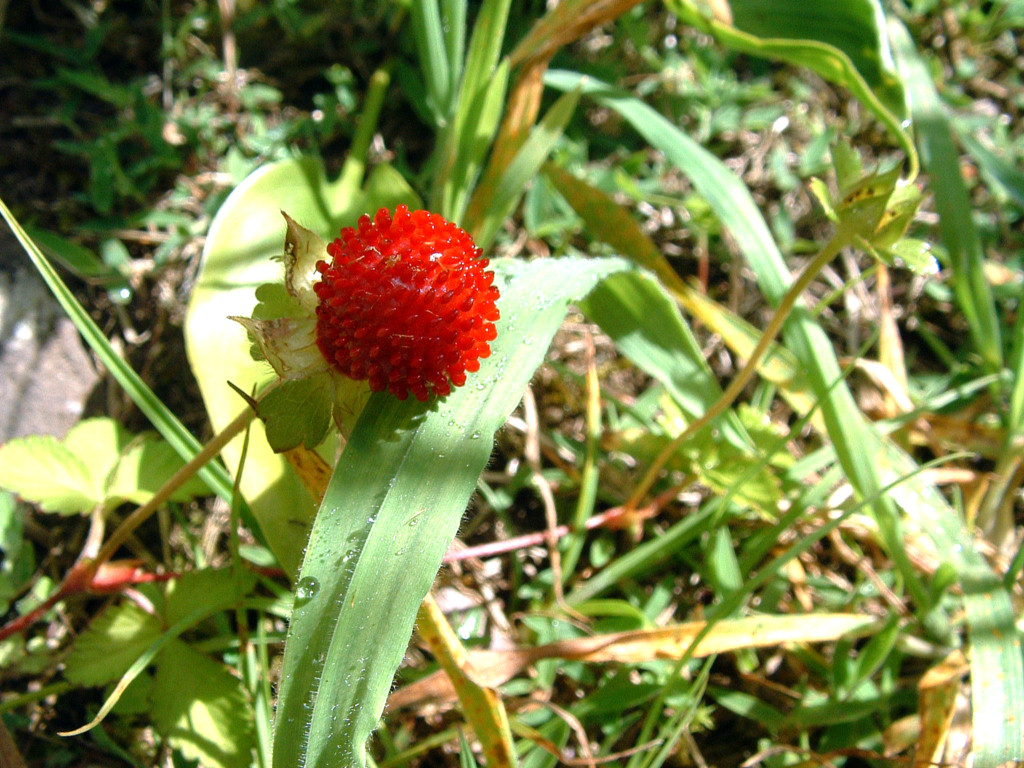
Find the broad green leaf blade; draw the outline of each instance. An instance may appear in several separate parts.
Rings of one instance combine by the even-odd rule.
[[[955,294],[969,326],[974,346],[990,372],[1000,371],[1003,363],[1000,325],[991,290],[984,273],[984,253],[972,216],[973,207],[960,171],[960,157],[953,141],[948,111],[940,99],[927,67],[917,52],[907,30],[894,20],[889,26],[900,70],[907,85],[909,105],[924,169],[930,176],[935,208],[939,216],[942,241],[948,253]]]
[[[621,259],[565,259],[528,262],[494,262],[501,291],[499,333],[479,371],[447,398],[432,402],[398,401],[386,393],[374,394],[365,408],[336,467],[313,528],[296,589],[296,602],[286,645],[274,743],[274,765],[278,768],[361,768],[365,763],[365,742],[375,728],[418,612],[492,449],[492,436],[515,406],[563,318],[569,301],[586,294],[598,279],[628,267]]]
[[[112,375],[159,432],[183,459],[190,460],[201,450],[201,445],[113,348],[100,329],[80,304],[43,254],[27,235],[5,204],[0,200],[0,213],[7,222],[39,273],[80,333]],[[222,499],[231,500],[233,493],[232,482],[224,467],[218,463],[209,463],[199,471],[200,476]]]
[[[253,361],[245,329],[228,317],[251,315],[256,302],[255,287],[283,280],[283,264],[271,258],[283,252],[286,228],[282,209],[301,225],[325,236],[337,232],[342,224],[353,225],[361,213],[404,203],[417,206],[416,197],[397,173],[387,166],[379,166],[367,182],[365,191],[353,196],[350,191],[352,175],[331,184],[318,160],[307,158],[287,160],[267,166],[248,177],[222,205],[208,236],[201,269],[189,306],[184,327],[187,354],[214,429],[221,430],[248,406],[227,384],[229,380],[245,391],[260,387],[274,379],[269,365]],[[289,573],[296,573],[315,504],[281,456],[270,449],[261,423],[254,423],[241,489],[278,560]],[[222,455],[233,472],[237,468],[244,438],[240,436],[226,447]]]
[[[103,685],[122,676],[143,652],[159,638],[162,630],[159,618],[144,611],[133,603],[123,603],[103,610],[75,640],[73,647],[65,662],[65,676],[74,683],[83,686]]]

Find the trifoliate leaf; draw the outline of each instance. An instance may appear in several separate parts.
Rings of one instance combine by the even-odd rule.
[[[158,655],[158,667],[152,691],[152,720],[157,730],[169,744],[189,760],[195,760],[205,768],[248,768],[251,762],[250,753],[254,743],[254,715],[241,688],[241,683],[221,664],[194,650],[183,642],[174,640]]]
[[[85,686],[102,685],[121,677],[135,661],[163,633],[160,620],[144,611],[134,603],[123,603],[103,610],[77,638],[65,663],[65,676],[73,683]]]
[[[286,380],[260,400],[259,415],[265,422],[267,439],[274,451],[280,453],[302,445],[312,449],[324,440],[330,427],[333,398],[331,378],[328,374],[323,373],[306,378],[292,381]]]

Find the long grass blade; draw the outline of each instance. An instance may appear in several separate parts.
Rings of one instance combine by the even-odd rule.
[[[587,293],[599,278],[628,267],[622,259],[494,263],[500,281],[502,317],[492,352],[470,382],[447,397],[431,403],[399,402],[385,392],[374,395],[366,406],[335,469],[312,531],[296,588],[296,602],[286,646],[274,744],[274,765],[278,768],[361,768],[365,763],[365,743],[377,723],[422,600],[430,586],[491,451],[493,435],[516,403],[562,320],[569,301]]]
[[[83,337],[115,379],[163,437],[186,462],[202,450],[201,444],[112,347],[109,341],[78,301],[44,255],[23,229],[4,202],[0,199],[0,213],[8,224],[42,278]],[[224,467],[217,462],[207,464],[198,474],[218,496],[229,502],[232,497],[232,481]]]
[[[1002,367],[1003,357],[1000,326],[991,290],[984,273],[984,253],[972,216],[973,208],[960,171],[959,154],[954,144],[947,110],[939,98],[929,72],[916,50],[908,32],[899,22],[892,21],[890,29],[899,68],[907,87],[910,109],[924,169],[929,173],[936,211],[939,215],[941,237],[948,255],[948,265],[954,278],[953,287],[959,305],[968,323],[973,344],[990,372],[998,371]]]
[[[474,225],[471,233],[479,246],[486,249],[493,240],[505,218],[511,214],[530,180],[538,173],[573,114],[579,99],[579,93],[571,91],[562,96],[554,103],[523,144],[496,184],[479,188],[472,202],[478,206],[472,218]]]

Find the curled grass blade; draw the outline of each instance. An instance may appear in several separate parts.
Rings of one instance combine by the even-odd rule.
[[[917,151],[900,117],[902,87],[895,74],[880,5],[870,0],[858,0],[836,7],[834,3],[797,0],[773,3],[770,14],[763,12],[764,4],[745,2],[736,7],[735,27],[706,17],[687,0],[668,0],[667,5],[677,12],[682,20],[706,32],[734,50],[809,68],[831,82],[846,88],[880,120],[907,155],[910,179],[916,177],[919,163]]]

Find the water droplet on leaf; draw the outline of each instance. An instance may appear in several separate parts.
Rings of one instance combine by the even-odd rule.
[[[296,601],[307,601],[315,597],[319,590],[319,584],[318,580],[312,577],[304,577],[296,583],[295,594]]]

